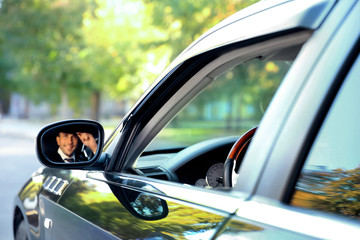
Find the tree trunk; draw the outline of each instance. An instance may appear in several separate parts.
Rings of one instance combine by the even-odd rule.
[[[9,113],[10,105],[10,96],[9,92],[8,92],[4,90],[0,90],[0,114],[5,115]]]
[[[25,119],[29,119],[30,109],[30,102],[26,97],[25,101],[25,105],[23,113],[23,116],[21,116]]]
[[[100,109],[100,100],[101,94],[99,90],[94,90],[91,96],[91,119],[98,121],[99,121]]]

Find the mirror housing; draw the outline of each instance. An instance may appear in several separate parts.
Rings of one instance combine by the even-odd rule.
[[[48,125],[39,131],[36,141],[36,152],[39,160],[44,166],[55,168],[77,169],[98,170],[103,170],[108,159],[105,155],[101,157],[104,141],[104,130],[101,124],[95,121],[89,120],[65,120]]]

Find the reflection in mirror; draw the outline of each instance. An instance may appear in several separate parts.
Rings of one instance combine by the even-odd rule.
[[[76,124],[65,124],[54,127],[49,129],[42,135],[41,142],[42,147],[44,155],[52,162],[68,163],[89,161],[92,160],[97,150],[99,133],[98,129],[94,124],[80,123]]]

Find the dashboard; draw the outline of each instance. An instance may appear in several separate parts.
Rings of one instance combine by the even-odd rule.
[[[233,137],[217,138],[198,143],[174,153],[158,152],[155,154],[146,155],[139,158],[134,169],[140,175],[159,179],[172,181],[202,187],[207,187],[214,188],[223,186],[223,182],[224,163],[232,146],[239,137]]]

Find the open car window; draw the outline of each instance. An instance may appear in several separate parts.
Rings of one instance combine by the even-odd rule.
[[[131,167],[138,175],[209,188],[220,188],[226,186],[235,186],[237,175],[233,174],[228,179],[233,179],[230,183],[224,180],[224,164],[233,145],[243,134],[259,125],[271,101],[301,49],[303,44],[310,35],[306,32],[296,35],[300,38],[287,37],[272,39],[266,42],[239,50],[226,53],[215,61],[207,63],[206,71],[202,69],[193,78],[188,81],[188,85],[179,90],[169,104],[154,115],[154,120],[149,123],[146,129],[152,130],[155,128],[160,129],[155,137],[148,136],[154,131],[142,132],[142,136],[152,140],[141,153]],[[236,173],[240,166],[241,160],[236,162],[232,172]],[[201,87],[201,91],[194,93],[193,89]],[[187,104],[179,103],[183,99],[188,100]],[[160,127],[163,122],[167,123],[165,127]],[[176,111],[176,116],[170,115]],[[136,141],[133,146],[137,145]]]
[[[219,137],[238,136],[252,128],[258,125],[269,103],[276,91],[280,83],[291,65],[292,61],[267,61],[254,59],[230,69],[222,74],[189,104],[162,130],[145,151],[179,149],[187,147],[199,142]]]
[[[146,149],[134,167],[140,174],[150,177],[204,187],[213,188],[224,187],[222,181],[224,169],[224,163],[233,144],[241,135],[250,129],[258,126],[271,100],[284,77],[291,66],[292,61],[261,60],[256,58],[241,64],[226,71],[220,75],[183,109],[178,114],[156,137]]]

